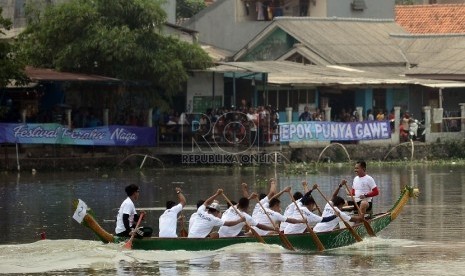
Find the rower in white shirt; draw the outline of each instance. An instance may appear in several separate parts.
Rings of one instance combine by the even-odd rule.
[[[196,205],[197,209],[196,212],[192,213],[189,220],[189,224],[188,226],[189,232],[190,230],[193,225],[198,214],[197,212],[198,212],[199,207],[203,205],[205,201],[203,200],[199,200]]]
[[[188,238],[203,238],[207,237],[214,238],[219,238],[219,233],[211,232],[214,226],[220,227],[224,225],[229,226],[233,226],[240,223],[244,221],[244,219],[240,218],[234,221],[225,221],[221,219],[221,209],[219,203],[214,202],[215,198],[223,193],[223,189],[219,189],[215,194],[205,201],[203,205],[198,208],[197,214],[198,214],[194,221],[194,222],[188,233]]]
[[[176,187],[175,189],[177,194],[179,203],[177,204],[173,201],[166,201],[166,209],[163,214],[159,218],[159,237],[177,237],[177,221],[178,215],[182,210],[186,204],[186,200],[180,188]]]
[[[220,227],[219,232],[219,237],[232,237],[244,234],[245,235],[252,235],[252,233],[241,233],[242,228],[246,223],[249,225],[258,229],[263,229],[269,231],[275,230],[274,228],[269,226],[264,225],[258,222],[250,216],[247,212],[249,207],[250,201],[248,198],[244,197],[239,200],[239,203],[235,206],[231,206],[228,210],[224,212],[222,216],[222,220],[227,221],[233,221],[239,218],[243,217],[245,220],[245,222],[242,222],[233,226],[227,226],[225,225]],[[256,194],[252,194],[252,196],[257,196]]]
[[[293,224],[296,223],[303,223],[304,221],[302,218],[296,219],[284,216],[281,214],[281,210],[279,196],[286,192],[288,193],[291,191],[291,187],[286,187],[272,198],[268,203],[263,204],[259,205],[260,209],[257,213],[255,218],[258,223],[268,226],[273,229],[276,224],[284,222]],[[267,235],[272,233],[272,232],[254,227],[254,230],[260,235]]]
[[[288,224],[283,232],[286,234],[292,234],[303,233],[307,229],[307,225],[313,225],[317,223],[322,222],[335,221],[336,217],[334,214],[330,215],[324,215],[321,217],[317,215],[312,212],[316,207],[315,201],[311,195],[311,190],[302,197],[301,202],[303,206],[299,208],[300,212],[297,210],[292,217],[296,218],[300,217],[300,218],[304,217],[307,223],[293,224]]]

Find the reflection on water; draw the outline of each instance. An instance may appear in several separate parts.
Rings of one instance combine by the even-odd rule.
[[[375,275],[432,275],[459,275],[464,268],[465,243],[463,239],[465,226],[463,201],[465,194],[463,186],[465,175],[465,166],[369,167],[368,173],[376,179],[381,192],[375,203],[375,212],[386,210],[395,202],[403,186],[412,183],[420,187],[421,195],[417,200],[409,202],[397,220],[375,238],[366,238],[363,242],[347,247],[320,253],[290,252],[276,245],[251,244],[230,247],[216,251],[187,252],[135,251],[122,250],[121,245],[105,245],[97,241],[91,233],[71,219],[72,213],[71,201],[79,197],[95,210],[99,220],[107,230],[112,231],[115,223],[116,209],[125,198],[124,187],[131,182],[141,186],[141,197],[136,207],[163,207],[165,201],[175,199],[174,186],[181,186],[187,197],[189,205],[212,194],[217,188],[224,188],[228,197],[235,199],[241,196],[239,186],[242,181],[248,182],[251,191],[265,191],[257,180],[274,177],[274,170],[249,168],[241,169],[208,169],[149,171],[142,173],[115,172],[103,174],[97,171],[89,173],[64,173],[8,175],[4,175],[0,181],[0,230],[3,234],[0,238],[0,273],[46,273],[50,275],[60,275],[64,273],[86,275],[196,275],[201,274],[214,275],[220,272],[230,275],[256,274],[271,275],[291,273],[309,273],[316,275],[365,273],[369,271]],[[352,165],[345,165],[338,168],[320,168],[319,174],[306,176],[308,181],[318,183],[325,194],[330,195],[341,178],[352,179]],[[301,176],[287,176],[278,172],[280,188],[291,184],[294,190],[300,189]],[[157,229],[157,222],[162,210],[149,212],[146,223]],[[45,232],[48,240],[39,241],[41,232]],[[316,195],[317,204],[323,205],[323,199]],[[290,203],[289,198],[282,197],[283,205]]]
[[[185,251],[150,251],[124,250],[121,245],[104,245],[100,242],[79,240],[59,240],[41,241],[30,244],[12,245],[0,245],[0,271],[7,274],[18,273],[46,273],[50,275],[76,274],[83,275],[182,275],[215,275],[221,272],[230,275],[283,275],[289,273],[298,273],[314,275],[337,275],[346,273],[357,274],[369,271],[377,275],[452,275],[461,275],[465,258],[465,243],[448,244],[396,239],[368,238],[362,242],[346,247],[317,254],[301,252],[292,252],[261,244],[248,244],[247,248],[235,246],[216,251],[189,252]]]

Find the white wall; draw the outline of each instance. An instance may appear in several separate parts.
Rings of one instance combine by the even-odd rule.
[[[327,0],[327,17],[359,18],[395,19],[395,0],[364,0],[367,8],[362,11],[356,11],[352,10],[351,6],[352,0]]]
[[[189,78],[187,83],[186,108],[186,112],[192,112],[192,105],[194,96],[213,96],[213,72],[194,72],[192,77]],[[222,73],[215,73],[215,90],[214,95],[223,97],[223,107],[224,103],[224,78]]]

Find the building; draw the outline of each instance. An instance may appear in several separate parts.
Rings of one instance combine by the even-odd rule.
[[[352,18],[373,18],[394,19],[394,0],[350,0],[341,2],[340,0],[289,0],[281,1],[243,0],[218,0],[185,22],[183,26],[199,32],[199,42],[210,45],[233,52],[237,51],[253,38],[270,23],[273,18],[282,16],[291,17],[318,17],[329,18],[333,17]]]

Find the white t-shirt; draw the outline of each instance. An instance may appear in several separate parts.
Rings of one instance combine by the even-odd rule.
[[[215,226],[224,226],[224,221],[217,217],[213,215],[208,213],[205,205],[203,205],[198,208],[197,215],[193,224],[190,229],[188,234],[188,238],[205,238],[211,231]]]
[[[341,218],[337,217],[336,218],[328,222],[321,222],[319,223],[313,228],[314,232],[324,232],[333,230],[339,223]],[[333,208],[327,203],[325,206],[322,216],[322,217],[326,217],[330,216],[335,215]],[[334,207],[340,214],[343,219],[348,223],[351,218],[349,215],[345,213],[340,211],[337,207]]]
[[[224,225],[220,227],[218,233],[219,233],[219,237],[234,237],[238,235],[245,224],[245,222],[241,222],[233,226],[224,226]],[[223,221],[235,221],[240,219],[241,218],[234,209],[235,208],[231,207],[223,213],[222,218]],[[248,214],[242,211],[237,210],[241,213],[241,214],[246,220],[249,225],[253,226],[257,225],[257,222]]]
[[[246,115],[248,120],[251,122],[250,131],[257,131],[257,130],[258,115],[257,114],[253,114],[247,113]]]
[[[179,203],[178,205],[172,207],[172,208],[165,210],[165,212],[160,216],[159,221],[159,237],[177,237],[177,232],[176,234],[177,226],[177,220],[178,214],[183,208],[182,204]]]
[[[259,204],[257,202],[254,208],[252,213],[252,217],[255,219],[258,214],[260,210],[262,210]],[[264,206],[268,204],[269,204],[269,200],[270,200],[267,195],[265,198],[264,196],[264,198],[260,200],[260,203]]]
[[[188,229],[189,233],[195,221],[195,219],[198,215],[197,212],[195,212],[190,216],[188,228],[189,230]]]
[[[290,218],[288,217],[294,218],[294,212],[296,212],[297,211],[296,206],[292,201],[286,208],[284,212],[284,216]],[[280,227],[280,231],[284,231],[285,229],[289,223],[285,222],[281,222]],[[301,199],[300,199],[296,201],[296,202],[299,207],[302,207]],[[299,219],[301,219],[300,213],[299,215]]]
[[[128,214],[129,216],[129,224],[131,227],[134,223],[134,215],[137,214],[134,203],[133,202],[130,198],[131,197],[127,197],[123,202],[120,207],[117,216],[117,220],[116,224],[115,233],[118,234],[124,232],[126,229],[123,222],[123,214]]]
[[[256,221],[262,225],[266,225],[273,228],[274,227],[270,220],[271,219],[276,226],[277,221],[278,222],[285,222],[288,218],[279,213],[268,208],[269,204],[268,203],[263,206],[265,208],[266,212],[267,213],[264,212],[262,208],[260,210],[257,215]],[[271,232],[270,231],[261,229],[256,227],[253,227],[259,235],[267,235]],[[268,217],[269,215],[270,219]]]
[[[307,207],[301,207],[299,208],[310,226],[317,223],[321,222],[322,218],[322,217],[316,215],[310,211],[309,211]],[[296,224],[287,224],[287,225],[284,231],[285,234],[291,234],[302,233],[306,230],[307,226],[305,223],[300,223]],[[292,218],[297,219],[302,219],[302,216],[298,210],[296,209],[292,217]]]
[[[353,181],[353,189],[355,190],[355,194],[354,198],[357,202],[361,200],[359,197],[364,194],[369,193],[377,186],[374,180],[371,176],[367,175],[366,175],[362,177],[356,176]],[[365,200],[371,203],[372,199],[373,198],[369,197],[368,196]]]

